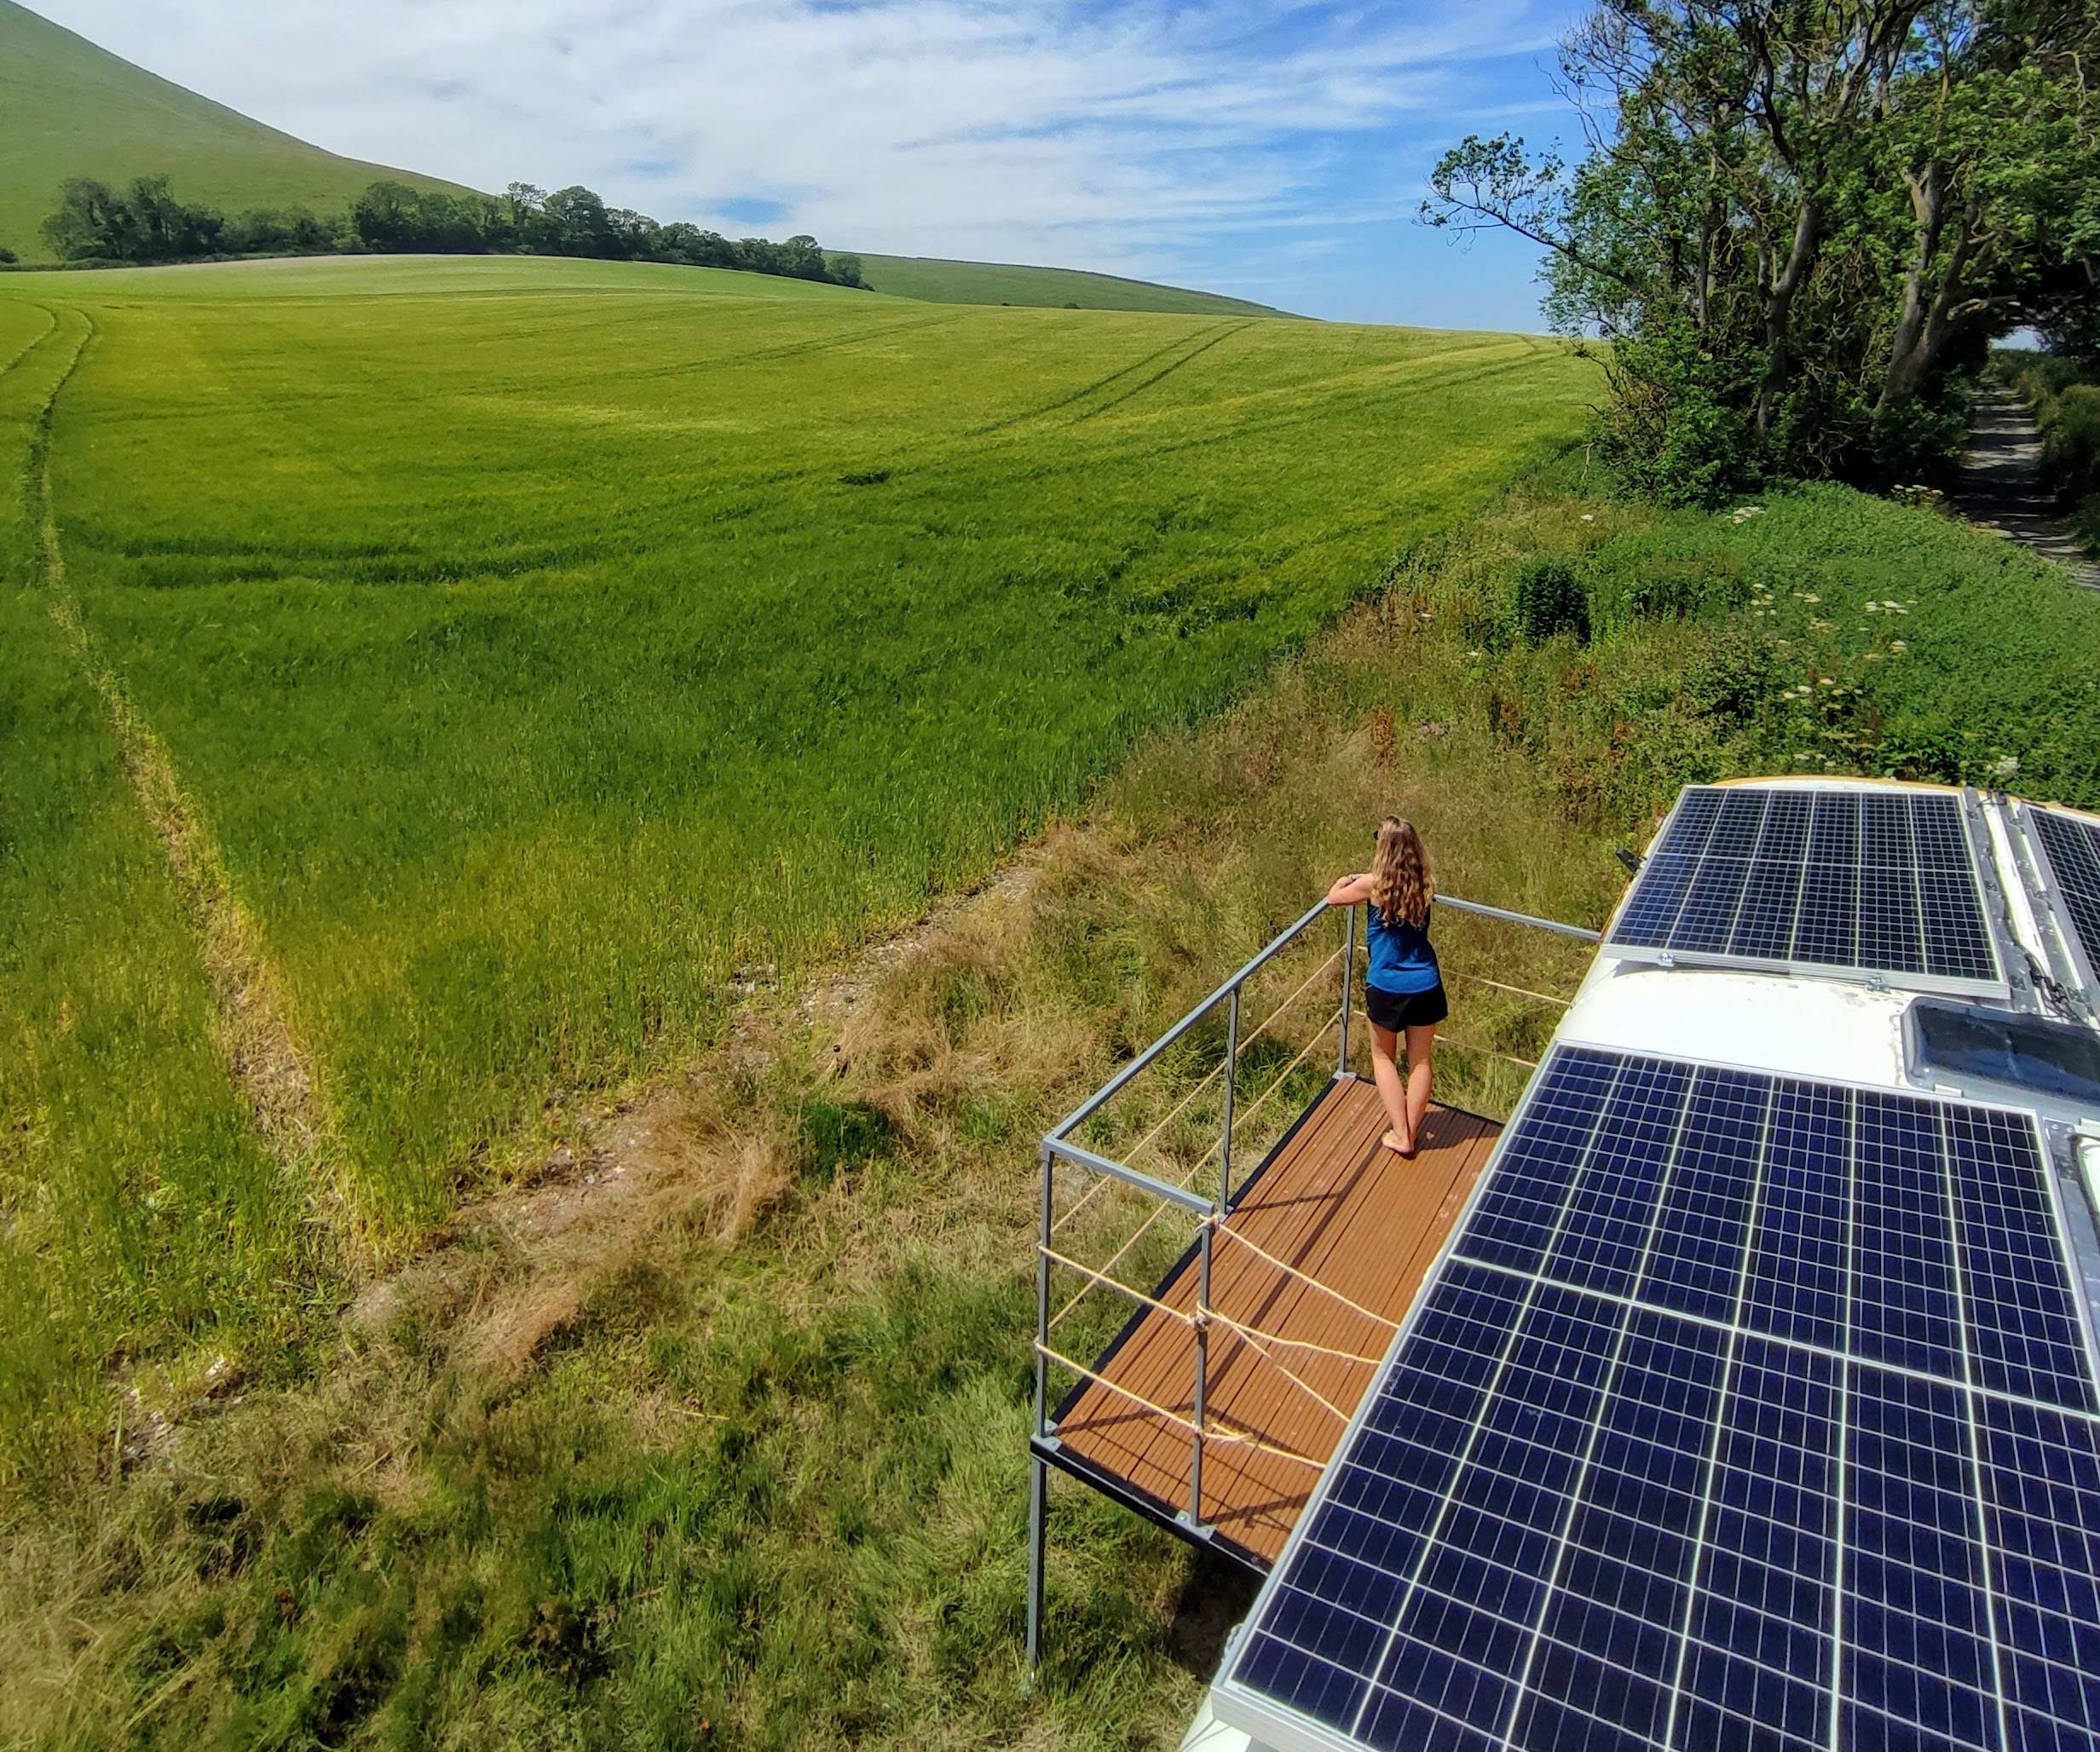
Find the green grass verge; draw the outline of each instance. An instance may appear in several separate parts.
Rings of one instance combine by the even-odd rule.
[[[779,1167],[725,1224],[704,1205],[620,1251],[522,1374],[477,1374],[471,1334],[521,1269],[500,1248],[465,1249],[376,1336],[355,1337],[310,1386],[262,1391],[186,1428],[179,1454],[19,1518],[0,1589],[0,1715],[28,1744],[671,1747],[1174,1745],[1244,1593],[1163,1536],[1062,1481],[1055,1489],[1047,1667],[1030,1691],[1019,1658],[1036,1135],[1360,852],[1378,812],[1398,806],[1420,822],[1446,890],[1595,923],[1621,887],[1608,848],[1640,839],[1682,781],[1771,769],[1922,771],[1897,744],[1803,738],[1862,717],[1843,689],[1872,689],[1884,728],[1947,689],[1979,736],[1960,760],[2042,759],[2022,707],[1982,673],[2006,621],[2033,620],[2035,640],[2089,649],[2096,606],[2045,568],[1952,522],[1832,489],[1772,498],[1757,517],[1671,516],[1532,487],[1401,556],[1388,585],[1219,721],[1151,740],[1037,855],[1034,880],[962,916],[882,979],[837,1038],[781,1001],[696,1073],[695,1134]],[[1439,929],[1457,1004],[1438,1060],[1445,1098],[1506,1111],[1520,1074],[1468,1047],[1533,1055],[1550,1020],[1468,976],[1565,990],[1583,956],[1451,917]],[[1196,1040],[1116,1125],[1131,1136],[1197,1083],[1217,1043]],[[1543,626],[1525,579],[1557,563],[1580,585],[1591,637]],[[1102,1258],[1137,1214],[1110,1203],[1072,1245]],[[1081,1353],[1115,1321],[1107,1309],[1069,1341]],[[1908,607],[1886,629],[1866,601]]]
[[[934,303],[1252,316],[1278,316],[1285,314],[1268,306],[1212,293],[1082,270],[860,253],[865,282],[876,291]]]
[[[55,259],[41,233],[42,222],[56,208],[61,183],[72,176],[89,176],[119,185],[143,175],[170,174],[182,199],[233,213],[256,207],[306,206],[321,215],[347,210],[369,182],[383,177],[457,192],[459,185],[331,153],[259,123],[126,61],[10,0],[0,0],[0,243],[31,262]]]

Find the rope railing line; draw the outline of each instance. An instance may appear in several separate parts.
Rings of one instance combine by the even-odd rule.
[[[1323,1292],[1357,1314],[1390,1332],[1397,1333],[1399,1324],[1359,1304],[1341,1292],[1268,1252],[1240,1231],[1224,1225],[1217,1225],[1216,1235],[1229,1238],[1252,1252],[1276,1269]]]
[[[1238,1043],[1242,1051],[1264,1034],[1278,1018],[1340,959],[1343,951],[1337,948],[1262,1020],[1261,1023]],[[1133,1163],[1226,1067],[1222,1060],[1122,1158],[1127,1163]],[[1107,1181],[1097,1179],[1072,1207],[1053,1224],[1053,1234],[1059,1231],[1105,1187]]]
[[[1259,1357],[1346,1426],[1350,1422],[1350,1415],[1325,1397],[1271,1351],[1251,1329],[1243,1328],[1229,1317],[1220,1314],[1213,1314],[1219,1323],[1237,1334]]]
[[[1538,1062],[1513,1055],[1454,1036],[1442,1036],[1439,1044],[1447,1045],[1457,1050],[1469,1052],[1497,1059],[1528,1069],[1537,1069]]]
[[[1336,1023],[1331,1021],[1324,1024],[1264,1092],[1235,1117],[1235,1127],[1259,1110],[1322,1041]],[[1169,1206],[1160,1202],[1102,1269],[1111,1272]],[[1047,1330],[1054,1330],[1094,1286],[1090,1283],[1074,1294],[1048,1323]],[[1219,1148],[1219,1142],[1213,1142],[1179,1184],[1186,1189]],[[1081,1207],[1075,1205],[1072,1214]]]
[[[1500,991],[1566,1008],[1572,1005],[1572,1000],[1539,992],[1497,981],[1480,975],[1455,970],[1451,977],[1480,984]]]
[[[1045,1359],[1138,1404],[1146,1411],[1182,1428],[1205,1442],[1247,1446],[1318,1471],[1327,1463],[1272,1443],[1255,1432],[1221,1425],[1200,1426],[1191,1420],[1101,1375],[1038,1341],[1032,1348]]]
[[[1056,1265],[1078,1273],[1090,1280],[1088,1289],[1105,1284],[1133,1300],[1191,1327],[1196,1323],[1194,1316],[1173,1307],[1161,1300],[1047,1248],[1040,1248],[1039,1251]]]
[[[1215,1319],[1243,1336],[1286,1347],[1312,1351],[1320,1355],[1355,1364],[1376,1368],[1382,1363],[1383,1358],[1371,1357],[1250,1327],[1232,1318],[1212,1305],[1199,1305],[1197,1311],[1199,1316]]]

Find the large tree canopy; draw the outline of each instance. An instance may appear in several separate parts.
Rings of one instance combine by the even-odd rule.
[[[1997,335],[2033,322],[2071,345],[2100,342],[2100,10],[2089,0],[1603,0],[1563,46],[1560,72],[1586,135],[1579,162],[1528,153],[1520,138],[1469,136],[1437,164],[1422,216],[1434,226],[1514,230],[1549,250],[1547,309],[1557,328],[1607,337],[1613,396],[1602,430],[1608,450],[1641,483],[1673,497],[1715,497],[1762,473],[1912,474],[1951,451],[1963,424],[1952,384]]]

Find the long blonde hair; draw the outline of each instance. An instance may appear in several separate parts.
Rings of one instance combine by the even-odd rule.
[[[1387,922],[1403,922],[1420,929],[1426,920],[1434,890],[1426,854],[1414,826],[1405,819],[1388,815],[1380,824],[1370,876],[1372,904]]]

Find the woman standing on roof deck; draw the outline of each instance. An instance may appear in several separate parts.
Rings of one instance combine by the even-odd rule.
[[[1377,1091],[1393,1123],[1382,1142],[1405,1159],[1415,1156],[1420,1130],[1430,1098],[1434,1029],[1449,1012],[1438,961],[1428,936],[1434,887],[1425,852],[1411,823],[1389,815],[1380,822],[1372,867],[1368,873],[1340,878],[1327,896],[1329,905],[1366,904],[1368,964],[1364,1006],[1373,1030],[1372,1066]],[[1408,1069],[1404,1081],[1396,1057],[1404,1034]]]

